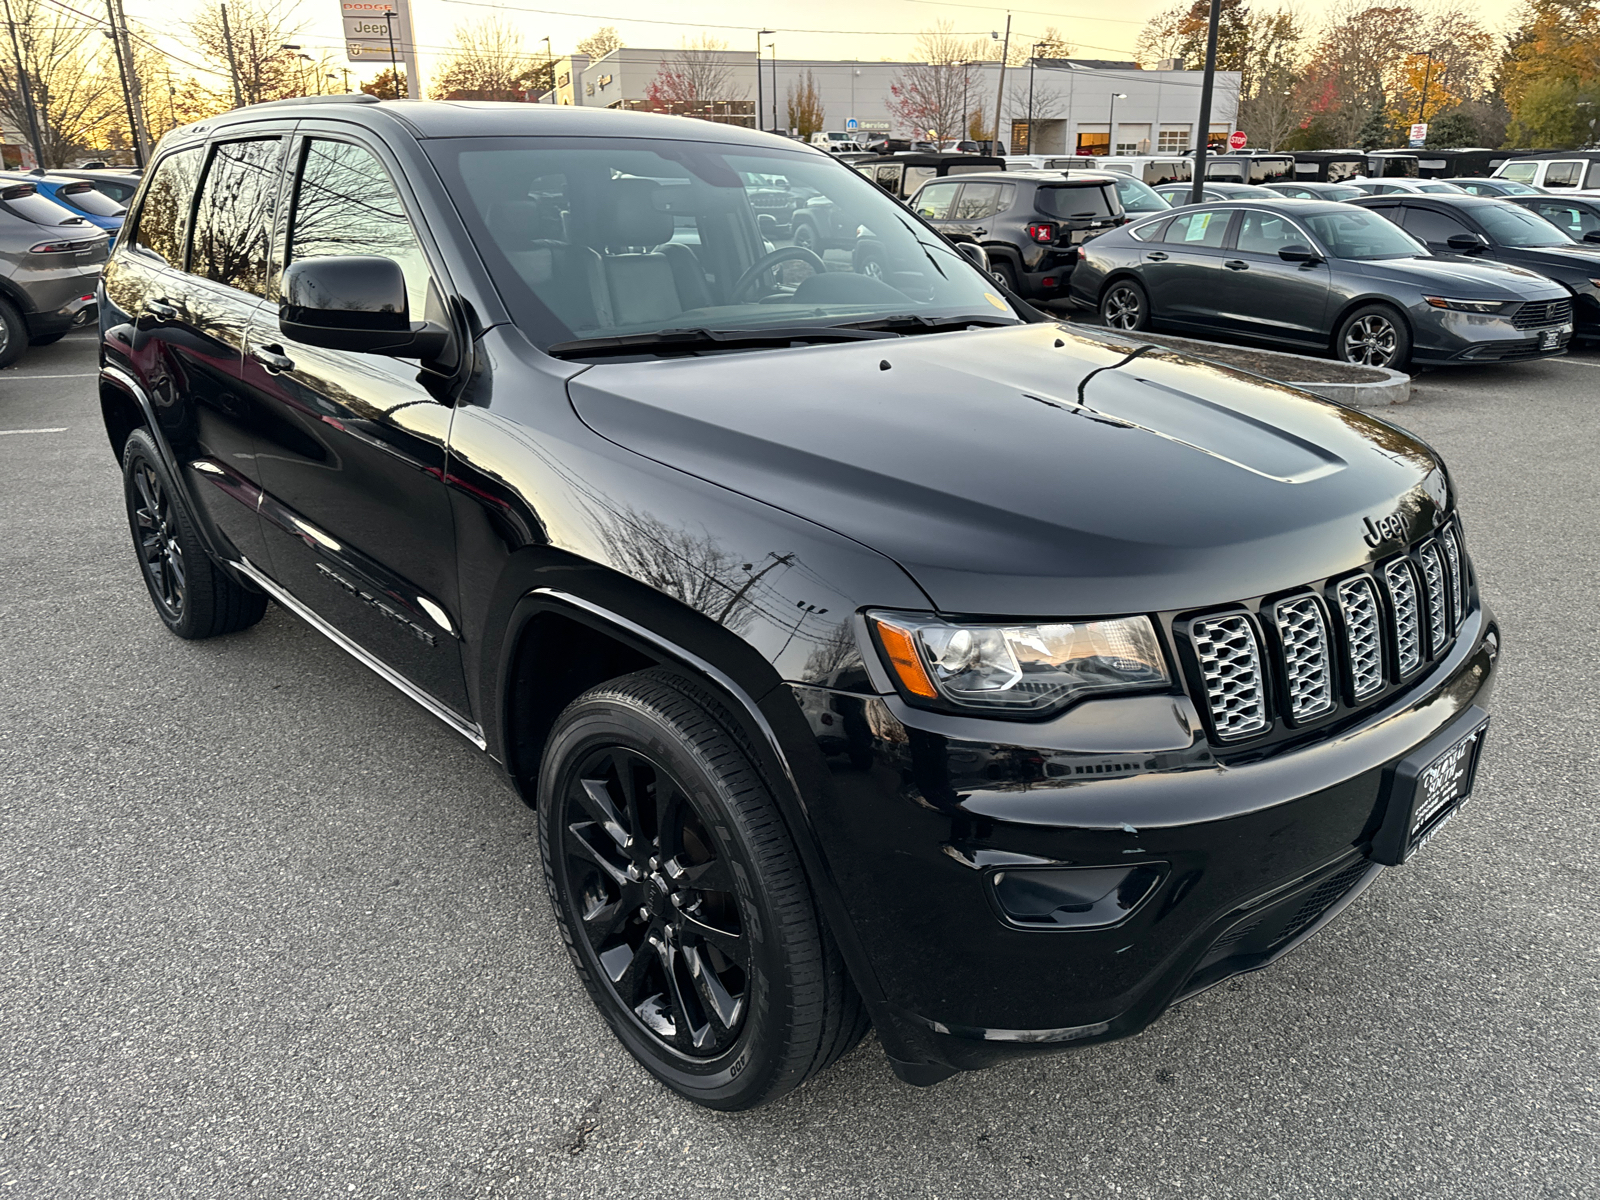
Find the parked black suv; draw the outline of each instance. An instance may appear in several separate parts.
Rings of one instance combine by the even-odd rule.
[[[777,1097],[846,1052],[869,1026],[905,1081],[1136,1033],[1174,1002],[1295,948],[1454,815],[1471,785],[1500,638],[1467,558],[1449,475],[1428,447],[1378,419],[1115,335],[1089,335],[1015,310],[964,256],[847,166],[802,146],[729,126],[587,108],[336,99],[243,108],[167,136],[105,274],[100,393],[142,574],[160,618],[182,638],[244,629],[275,599],[493,757],[538,810],[543,871],[577,972],[616,1035],[650,1072],[697,1103],[734,1110]],[[879,279],[794,245],[765,249],[745,180],[773,174],[860,212],[894,269]]]
[[[1119,178],[1110,172],[1029,170],[969,175],[924,184],[911,201],[913,211],[949,238],[978,242],[988,254],[992,272],[1014,294],[1031,299],[1053,299],[1064,293],[1079,252],[1077,247],[1096,234],[1115,227],[1127,219],[1118,194]]]

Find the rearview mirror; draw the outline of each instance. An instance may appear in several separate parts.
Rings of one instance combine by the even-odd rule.
[[[1447,240],[1447,245],[1450,249],[1465,253],[1471,253],[1483,250],[1488,246],[1485,239],[1479,235],[1466,232],[1451,235]]]
[[[397,262],[380,256],[340,256],[305,259],[291,264],[283,273],[279,326],[285,336],[303,344],[353,352],[422,359],[437,359],[449,345],[450,331],[432,322],[410,322],[405,275]]]
[[[986,274],[991,273],[992,269],[989,257],[985,249],[979,244],[969,241],[958,241],[955,248],[976,267]]]
[[[1310,248],[1302,244],[1295,243],[1282,246],[1278,253],[1280,259],[1286,262],[1315,264],[1324,260]]]

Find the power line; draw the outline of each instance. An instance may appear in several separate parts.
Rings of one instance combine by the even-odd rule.
[[[705,29],[726,29],[754,33],[756,25],[673,20],[607,14],[585,11],[552,10],[518,5],[491,3],[487,0],[441,0],[441,2],[515,13],[531,13],[543,16],[556,16],[598,21],[612,21],[635,24],[665,25]],[[916,37],[919,33],[906,31],[815,29],[789,27],[781,31],[787,34],[821,34],[837,36],[844,32],[854,36],[877,36]],[[988,37],[991,31],[986,29],[979,31],[950,31],[953,36]]]

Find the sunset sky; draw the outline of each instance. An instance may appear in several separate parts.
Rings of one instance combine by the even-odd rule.
[[[447,46],[454,25],[500,13],[517,22],[529,50],[543,53],[543,39],[548,36],[558,57],[601,25],[615,25],[629,46],[673,47],[704,32],[723,39],[734,49],[754,48],[755,18],[778,32],[775,38],[779,57],[898,59],[908,58],[919,31],[949,20],[957,32],[979,37],[1004,29],[1007,7],[1002,3],[957,3],[952,0],[809,0],[805,3],[751,3],[747,0],[691,0],[669,5],[656,0],[594,0],[593,6],[571,0],[532,0],[528,6],[483,0],[412,0],[417,36],[427,72],[427,56]],[[1114,5],[1076,0],[1032,0],[1028,8],[1011,8],[1013,43],[1036,40],[1051,25],[1062,31],[1081,57],[1130,58],[1143,21],[1170,5],[1167,0],[1130,0]],[[163,42],[175,55],[203,64],[179,22],[195,6],[188,0],[123,0],[129,19],[168,35]],[[301,0],[297,13],[303,24],[299,41],[311,52],[325,49],[343,58],[338,0]],[[1507,26],[1517,0],[1478,0],[1471,7],[1498,31]],[[1330,5],[1302,2],[1296,6],[1314,22]],[[97,0],[62,0],[81,11],[99,11]]]

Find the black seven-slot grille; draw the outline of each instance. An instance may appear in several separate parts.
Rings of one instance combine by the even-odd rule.
[[[1184,656],[1214,740],[1224,744],[1245,743],[1282,725],[1291,729],[1317,723],[1343,708],[1359,708],[1447,652],[1467,612],[1470,592],[1469,569],[1458,529],[1452,522],[1425,540],[1362,571],[1331,579],[1323,586],[1261,603],[1256,611],[1234,610],[1174,622],[1174,632],[1188,651]]]

